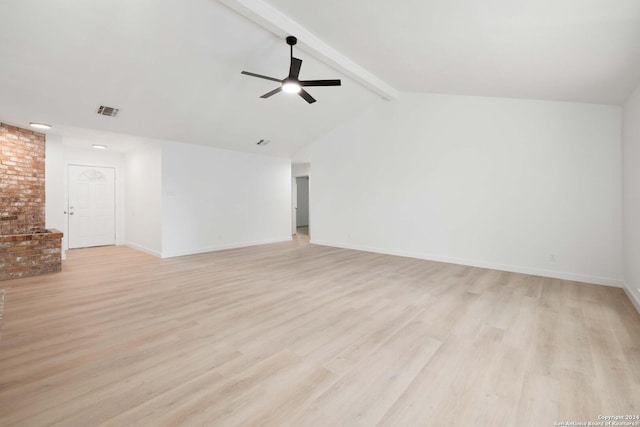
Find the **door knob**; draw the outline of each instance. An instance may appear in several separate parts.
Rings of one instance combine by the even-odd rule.
[[[69,215],[74,215],[74,213],[72,212],[70,212]]]

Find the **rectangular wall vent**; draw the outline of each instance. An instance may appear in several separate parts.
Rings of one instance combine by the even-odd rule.
[[[111,107],[105,106],[100,106],[97,111],[97,114],[106,116],[111,117],[116,117],[119,111],[119,109]]]

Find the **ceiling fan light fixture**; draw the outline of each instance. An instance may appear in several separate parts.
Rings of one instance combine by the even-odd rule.
[[[282,86],[282,90],[285,92],[290,93],[296,93],[300,92],[301,88],[300,84],[296,82],[292,81],[285,81]]]
[[[300,80],[299,75],[302,64],[302,60],[293,56],[293,46],[297,43],[297,39],[293,36],[289,36],[285,39],[290,47],[290,63],[288,76],[283,80],[272,77],[246,71],[242,71],[241,74],[272,81],[280,83],[280,86],[260,96],[260,98],[265,99],[270,97],[278,93],[283,92],[297,94],[310,104],[317,101],[302,87],[308,87],[313,86],[317,87],[328,86],[340,86],[342,82],[338,79],[328,80]]]

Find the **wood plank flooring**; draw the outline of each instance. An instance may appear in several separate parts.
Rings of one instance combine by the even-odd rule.
[[[0,282],[5,291],[4,323],[0,343],[0,426],[378,426],[553,426],[555,421],[598,421],[598,415],[640,414],[640,317],[621,289],[314,245],[296,241],[162,260],[125,247],[105,247],[70,251],[60,274]]]

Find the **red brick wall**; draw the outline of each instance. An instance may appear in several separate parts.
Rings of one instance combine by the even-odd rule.
[[[45,225],[45,135],[40,133],[0,123],[0,235],[28,233],[35,230],[44,229]]]
[[[0,280],[44,274],[61,270],[61,247],[62,233],[56,230],[44,232],[45,222],[45,135],[35,132],[0,123]]]
[[[61,271],[61,247],[62,233],[53,229],[46,233],[11,235],[0,235],[0,280],[4,280],[51,273]]]

